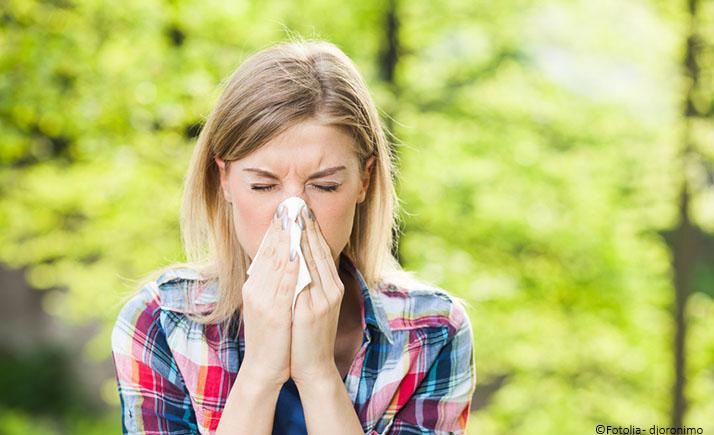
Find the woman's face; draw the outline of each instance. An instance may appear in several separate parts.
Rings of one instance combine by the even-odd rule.
[[[231,162],[227,171],[223,160],[215,158],[220,171],[221,184],[225,199],[231,203],[234,224],[239,242],[253,260],[263,237],[269,226],[278,205],[287,198],[293,196],[301,197],[313,211],[321,231],[329,246],[334,262],[338,265],[339,255],[348,242],[352,229],[356,205],[365,200],[375,156],[369,158],[364,175],[359,172],[359,164],[352,138],[338,127],[323,124],[316,120],[308,120],[294,125],[242,159]]]

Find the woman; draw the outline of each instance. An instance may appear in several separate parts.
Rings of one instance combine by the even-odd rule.
[[[122,308],[111,336],[125,433],[337,434],[464,433],[476,380],[471,324],[460,301],[442,289],[424,284],[402,269],[391,254],[397,202],[393,182],[392,157],[374,105],[365,84],[351,60],[334,45],[321,41],[282,43],[253,54],[232,75],[198,139],[185,182],[181,226],[188,262],[157,271]],[[306,202],[297,219],[301,232],[300,247],[312,281],[299,295],[290,318],[299,260],[290,251],[287,214],[277,206],[291,196]]]

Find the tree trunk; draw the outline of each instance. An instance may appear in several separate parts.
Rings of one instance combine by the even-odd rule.
[[[395,79],[395,72],[397,64],[399,60],[399,23],[397,6],[397,0],[389,0],[386,7],[384,19],[384,36],[382,48],[379,54],[379,76],[382,81],[385,82],[395,96],[399,93]],[[389,113],[384,121],[387,132],[387,138],[394,154],[396,158],[398,151],[396,145],[396,140],[393,134],[394,124],[392,120],[394,113]],[[399,228],[393,228],[392,231],[395,242],[392,253],[395,258],[402,264],[402,260],[400,252],[399,235]]]
[[[688,161],[695,152],[691,137],[691,120],[699,115],[693,103],[693,94],[699,83],[698,49],[699,45],[696,27],[698,0],[688,0],[688,9],[690,22],[683,65],[689,81],[684,106],[684,118],[685,124],[683,149],[681,162],[683,166],[680,192],[678,225],[674,232],[673,245],[674,291],[675,289],[673,314],[675,323],[674,344],[674,376],[672,414],[672,427],[681,427],[687,407],[685,395],[686,377],[686,333],[687,329],[686,306],[691,289],[693,268],[696,261],[696,232],[689,215],[690,190],[685,168]]]

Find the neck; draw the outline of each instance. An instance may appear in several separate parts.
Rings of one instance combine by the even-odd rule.
[[[342,299],[340,310],[338,329],[348,328],[352,327],[357,323],[361,324],[361,317],[359,299],[361,296],[360,291],[360,287],[355,277],[348,271],[343,268],[338,268],[339,277],[344,286],[344,293]]]

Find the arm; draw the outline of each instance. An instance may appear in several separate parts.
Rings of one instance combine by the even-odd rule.
[[[231,434],[240,435],[244,434],[248,435],[261,434],[269,435],[272,433],[277,400],[281,389],[281,385],[259,381],[260,377],[258,377],[245,362],[240,368],[227,399],[217,430],[215,435]]]
[[[112,331],[112,351],[122,411],[122,434],[184,434],[197,433],[198,430],[189,395],[183,380],[169,349],[164,331],[159,320],[160,309],[148,286],[138,293],[122,308]]]
[[[312,435],[327,434],[356,435],[365,435],[361,424],[346,390],[340,374],[333,360],[323,376],[316,376],[314,382],[300,384],[296,382],[304,412],[307,432]]]

